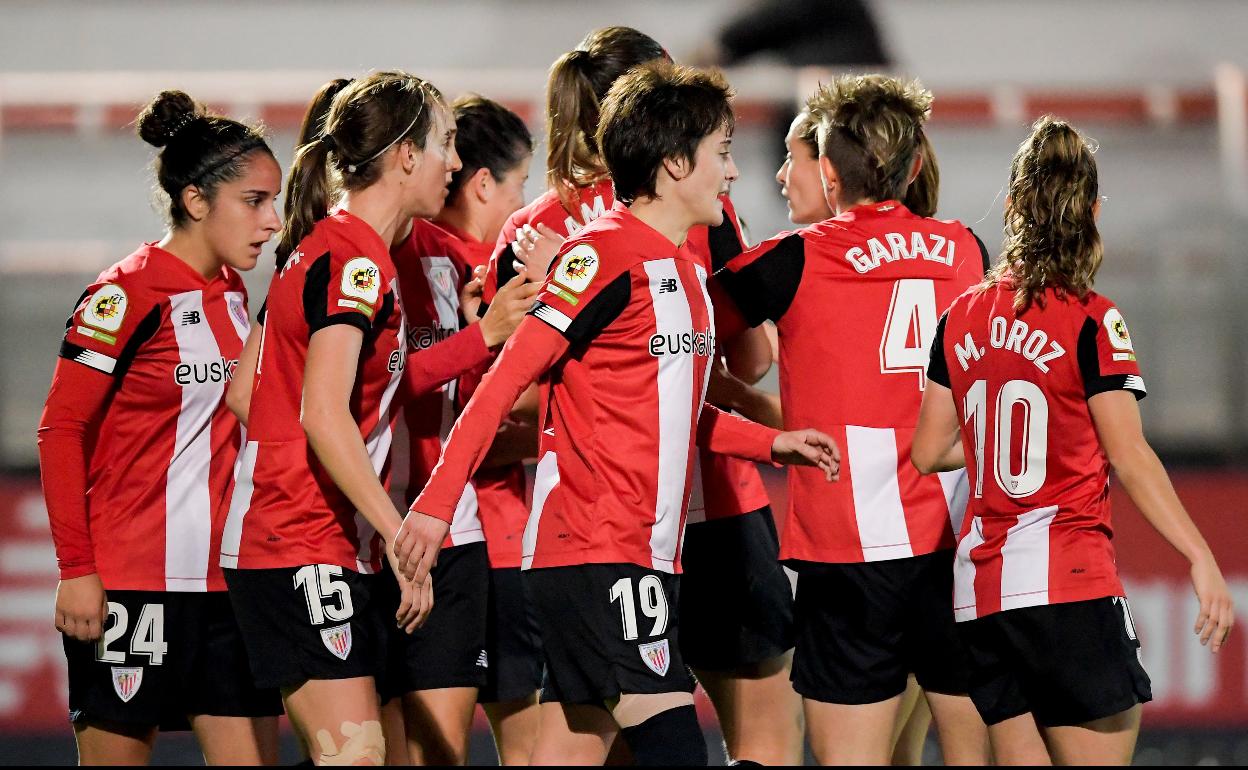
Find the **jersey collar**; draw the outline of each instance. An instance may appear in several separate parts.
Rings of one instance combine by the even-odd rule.
[[[688,237],[685,244],[676,245],[660,232],[635,216],[623,203],[616,201],[608,215],[618,220],[620,228],[627,228],[629,233],[629,246],[644,260],[675,258],[696,262],[696,257],[687,249]]]
[[[169,269],[186,277],[198,286],[205,287],[219,280],[227,280],[229,270],[228,266],[222,265],[217,274],[210,279],[206,279],[186,262],[176,255],[160,247],[157,241],[144,243],[141,249],[149,260],[155,259],[167,265]]]

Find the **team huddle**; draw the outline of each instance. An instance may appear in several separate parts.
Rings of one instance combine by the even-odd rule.
[[[841,76],[817,89],[791,124],[778,179],[796,229],[750,246],[728,193],[734,180],[732,89],[719,73],[676,65],[659,42],[629,27],[597,29],[551,66],[547,115],[547,191],[526,205],[522,194],[535,141],[518,115],[482,95],[448,101],[430,81],[399,71],[328,82],[310,101],[284,188],[279,163],[259,130],[208,111],[182,91],[162,91],[136,119],[139,136],[159,149],[157,181],[168,198],[168,232],[106,270],[80,297],[69,319],[38,436],[44,489],[61,575],[54,612],[68,664],[70,713],[82,763],[147,763],[158,730],[193,729],[209,764],[276,764],[279,714],[287,713],[310,764],[464,764],[476,704],[483,705],[503,764],[707,765],[708,751],[693,703],[695,684],[708,693],[732,764],[801,764],[806,740],[820,764],[917,764],[930,719],[946,764],[1127,764],[1151,690],[1114,557],[1108,500],[1110,467],[1148,520],[1189,562],[1200,609],[1194,632],[1217,652],[1234,623],[1226,581],[1143,435],[1137,405],[1146,389],[1122,312],[1091,286],[1103,256],[1094,147],[1065,121],[1042,117],[1013,158],[999,259],[961,222],[937,219],[939,165],[924,130],[934,97],[916,82],[879,75]],[[265,299],[249,298],[241,278],[275,235],[277,265]],[[788,503],[778,527],[756,463],[788,465]],[[407,512],[397,510],[389,491],[395,462],[405,460]],[[779,398],[754,386],[778,361]],[[531,490],[523,463],[537,462]]]

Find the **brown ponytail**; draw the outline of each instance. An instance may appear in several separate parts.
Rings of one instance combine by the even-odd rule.
[[[381,158],[404,141],[410,141],[422,151],[437,108],[446,106],[440,92],[427,81],[404,72],[376,72],[367,77],[350,82],[333,96],[320,137],[299,147],[286,183],[285,226],[277,253],[289,255],[319,221],[327,216],[330,203],[337,198],[338,188],[357,190],[367,188],[380,178],[382,170]]]
[[[902,202],[912,213],[924,217],[934,217],[938,208],[940,175],[938,162],[932,146],[924,131],[920,130],[918,137],[918,144],[915,152],[922,159],[919,173],[906,189],[905,196]]]
[[[1014,308],[1020,314],[1040,300],[1045,289],[1054,288],[1060,297],[1069,292],[1082,299],[1091,289],[1103,257],[1103,247],[1093,212],[1098,199],[1098,172],[1093,154],[1096,148],[1066,122],[1046,115],[1034,124],[1032,134],[1021,144],[1012,162],[1007,205],[1005,209],[1003,259],[990,273],[985,285],[993,285],[1007,277],[1016,288]]]
[[[594,138],[598,131],[601,103],[613,82],[631,68],[652,60],[669,58],[663,48],[650,37],[632,28],[616,26],[599,29],[590,33],[576,49],[560,57],[551,67],[547,91],[547,179],[568,211],[575,213],[575,192],[577,188],[594,184],[609,176]]]

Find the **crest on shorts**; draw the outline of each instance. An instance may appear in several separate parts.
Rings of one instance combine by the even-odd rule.
[[[129,702],[137,693],[141,685],[143,676],[143,667],[115,667],[111,667],[113,686],[116,694],[124,702]]]
[[[670,663],[670,651],[668,639],[662,639],[656,642],[640,644],[639,651],[643,662],[654,672],[660,676],[665,676],[669,669]]]
[[[321,629],[320,632],[323,642],[328,650],[341,660],[346,660],[352,647],[352,639],[350,623],[346,623],[342,625]]]

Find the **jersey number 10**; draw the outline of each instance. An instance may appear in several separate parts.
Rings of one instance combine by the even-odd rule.
[[[930,347],[935,336],[938,320],[934,282],[930,279],[900,279],[895,282],[880,346],[881,373],[886,374],[917,374],[919,390],[924,390]]]
[[[1020,498],[1035,494],[1043,485],[1047,476],[1047,456],[1049,407],[1043,391],[1034,383],[1024,380],[1010,380],[1004,384],[996,394],[995,414],[996,420],[992,465],[997,484],[1009,497]],[[985,463],[988,385],[985,379],[975,381],[967,391],[963,401],[964,422],[972,423],[976,466],[975,498],[982,498]],[[1021,410],[1021,434],[1016,437],[1020,456],[1016,465],[1012,456],[1015,441],[1015,410]]]

